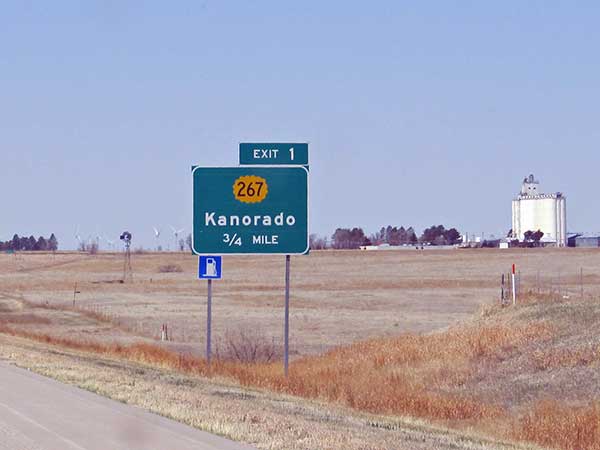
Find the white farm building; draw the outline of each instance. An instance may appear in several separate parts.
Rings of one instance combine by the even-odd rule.
[[[526,231],[535,232],[541,230],[544,234],[540,242],[548,244],[554,243],[557,247],[567,247],[566,220],[566,197],[560,192],[549,194],[541,193],[539,181],[535,180],[534,175],[524,179],[520,193],[512,202],[512,223],[513,237],[523,242]]]

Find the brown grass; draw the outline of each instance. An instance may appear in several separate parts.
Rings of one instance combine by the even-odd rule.
[[[100,355],[91,355],[63,348],[59,349],[32,341],[0,335],[0,358],[62,382],[74,385],[127,404],[139,407],[206,431],[251,444],[254,448],[295,450],[318,449],[341,450],[378,450],[382,449],[423,450],[456,450],[460,449],[479,450],[540,450],[536,447],[511,444],[504,439],[498,440],[467,431],[458,432],[406,417],[382,417],[354,411],[331,404],[291,397],[265,391],[245,389],[219,378],[209,379],[162,369]]]
[[[49,318],[30,313],[21,313],[19,314],[13,314],[5,316],[0,316],[0,325],[13,324],[27,324],[29,325],[34,324],[50,325],[52,322]]]
[[[176,264],[165,264],[167,265],[163,265],[159,266],[158,271],[160,273],[179,273],[183,272],[183,270],[181,266]]]
[[[555,349],[556,348],[535,351],[533,354],[533,361],[537,370],[545,370],[561,368],[573,368],[579,366],[587,366],[596,363],[600,360],[600,347],[593,345],[589,345],[584,347]]]
[[[357,344],[331,351],[322,356],[307,357],[292,363],[288,379],[283,377],[280,364],[244,364],[218,360],[209,368],[203,359],[182,355],[151,344],[102,344],[91,341],[80,341],[20,330],[6,325],[0,328],[1,332],[79,350],[109,355],[198,375],[207,376],[219,375],[235,380],[243,386],[256,387],[307,398],[315,398],[333,402],[366,412],[413,416],[439,420],[468,421],[503,417],[501,408],[484,404],[469,395],[449,393],[435,387],[443,377],[445,384],[460,385],[471,372],[463,369],[482,359],[495,357],[527,342],[550,338],[552,329],[544,322],[520,327],[495,326],[470,328],[461,327],[439,334],[422,336],[406,335],[391,339],[379,339]]]
[[[21,298],[17,300],[26,307],[34,309],[45,309],[55,311],[74,312],[79,315],[100,323],[109,324],[124,331],[131,331],[131,327],[128,326],[117,316],[108,312],[101,308],[96,308],[92,305],[84,306],[77,304],[74,307],[67,304],[38,303]],[[36,315],[38,322],[19,322],[22,323],[27,323],[50,324],[50,320],[42,316]],[[20,323],[13,320],[14,315],[9,319],[4,319],[4,323]]]
[[[207,374],[206,366],[203,360],[198,359],[194,359],[193,364],[185,362],[188,358],[184,356],[152,344],[139,343],[130,345],[122,345],[117,343],[109,344],[100,343],[90,340],[85,341],[59,337],[44,333],[40,333],[31,331],[20,330],[5,323],[0,322],[0,333],[13,336],[21,337],[44,343],[81,351],[107,355],[167,368],[180,368],[190,372],[201,374]]]
[[[579,268],[584,267],[585,295],[600,294],[600,266],[600,253],[592,250],[570,249],[519,249],[506,251],[497,250],[465,251],[313,252],[310,256],[293,258],[291,311],[292,357],[322,353],[337,346],[402,332],[428,333],[468,319],[483,303],[499,297],[500,276],[514,261],[522,273],[522,289],[528,289],[534,285],[539,269],[542,286],[559,273],[563,289],[570,284],[571,293],[579,282]],[[24,271],[19,271],[10,255],[0,255],[0,290],[12,294],[18,293],[31,300],[70,305],[72,301],[74,284],[81,293],[77,295],[77,305],[105,305],[112,314],[144,336],[156,336],[162,323],[168,323],[176,343],[188,344],[189,352],[202,347],[202,337],[197,324],[205,321],[205,284],[197,281],[197,260],[185,253],[149,253],[133,258],[134,282],[123,284],[105,282],[122,277],[123,253],[100,253],[93,257],[82,254],[35,254],[19,255]],[[212,337],[223,339],[228,328],[249,326],[267,330],[279,341],[283,300],[283,260],[279,257],[230,257],[228,261],[226,279],[214,285],[215,302]],[[180,266],[184,272],[157,274],[159,266],[172,264]]]
[[[548,292],[538,292],[534,290],[529,290],[519,295],[518,302],[519,305],[528,305],[544,303],[557,303],[563,300],[562,296],[555,292],[550,291]]]
[[[289,379],[282,376],[281,362],[245,364],[223,358],[208,368],[202,359],[168,350],[191,352],[202,348],[202,329],[197,325],[205,319],[204,288],[195,278],[196,261],[188,255],[150,254],[134,258],[134,283],[121,285],[98,281],[114,279],[122,271],[122,255],[64,256],[56,258],[29,256],[18,263],[25,268],[16,269],[14,260],[0,256],[2,298],[28,300],[34,308],[49,300],[47,308],[65,311],[64,317],[49,313],[55,327],[48,336],[29,324],[35,317],[3,321],[0,331],[76,350],[156,366],[189,375],[231,380],[239,385],[308,398],[378,414],[409,415],[482,430],[506,436],[511,435],[560,448],[571,448],[552,435],[546,420],[554,420],[557,428],[570,427],[580,431],[564,433],[581,448],[595,448],[599,440],[595,428],[575,427],[590,415],[591,405],[580,407],[599,394],[595,387],[577,385],[578,396],[567,396],[565,376],[582,381],[600,359],[600,350],[592,345],[594,327],[592,302],[600,292],[600,253],[596,251],[549,249],[515,251],[414,252],[317,252],[306,258],[295,258],[292,282],[292,360]],[[227,280],[217,285],[213,329],[214,342],[227,338],[227,330],[248,326],[280,331],[283,281],[281,258],[230,258]],[[517,307],[492,307],[480,320],[435,334],[422,335],[469,318],[483,302],[498,301],[500,276],[514,261],[523,272],[522,290]],[[183,336],[164,347],[158,344],[130,344],[142,335],[151,336],[162,322]],[[548,415],[540,405],[528,403],[545,397],[563,398],[570,403],[544,407],[556,413]],[[136,325],[136,337],[104,324],[120,321]],[[579,268],[584,267],[585,307],[575,306],[573,300],[580,297]],[[184,272],[157,275],[158,267],[171,264],[180,266]],[[76,308],[71,308],[74,281],[80,291]],[[513,427],[511,414],[526,414]],[[102,324],[74,319],[77,313]],[[541,271],[540,291],[531,289]],[[98,309],[85,309],[79,305],[104,306]],[[397,336],[401,331],[414,333]]]
[[[554,327],[546,321],[516,325],[479,322],[455,327],[441,333],[426,335],[408,334],[393,338],[374,339],[335,349],[321,356],[306,357],[293,362],[288,379],[283,377],[280,363],[261,363],[247,364],[217,359],[210,368],[203,359],[174,352],[154,344],[141,343],[129,345],[109,344],[58,337],[17,328],[21,323],[38,320],[39,316],[23,313],[6,315],[0,323],[0,333],[27,338],[48,344],[173,370],[189,375],[208,377],[222,376],[245,386],[329,402],[370,413],[420,417],[460,426],[473,426],[481,428],[483,424],[494,423],[496,436],[504,437],[501,430],[512,426],[511,437],[559,449],[600,449],[600,408],[595,403],[585,407],[571,407],[555,401],[539,402],[514,423],[501,407],[468,394],[452,392],[446,388],[460,388],[473,374],[478,365],[499,360],[520,348],[551,340],[555,332]],[[536,353],[536,367],[551,368],[586,363],[597,357],[597,350],[590,347],[571,353]]]
[[[581,407],[572,407],[553,400],[546,400],[537,403],[531,411],[524,416],[514,429],[514,437],[523,441],[528,441],[562,450],[595,450],[600,449],[600,406],[596,403]]]

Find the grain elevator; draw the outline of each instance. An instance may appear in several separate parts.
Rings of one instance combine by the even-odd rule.
[[[528,231],[534,232],[541,230],[544,234],[540,242],[547,244],[555,244],[558,248],[567,246],[566,223],[566,198],[562,193],[558,192],[550,194],[545,194],[541,192],[539,180],[538,182],[533,174],[523,180],[520,193],[512,202],[512,237],[524,241],[524,234]]]

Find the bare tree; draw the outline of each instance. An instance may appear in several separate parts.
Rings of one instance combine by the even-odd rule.
[[[326,238],[318,236],[317,234],[311,234],[309,237],[310,245],[310,249],[313,250],[321,250],[326,249],[327,245],[327,243]]]
[[[224,339],[216,342],[215,349],[215,355],[217,359],[230,360],[245,363],[271,362],[278,354],[273,336],[270,339],[259,330],[247,327],[242,327],[238,329],[225,331]]]

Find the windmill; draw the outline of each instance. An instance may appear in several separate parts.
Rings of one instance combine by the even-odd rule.
[[[159,240],[161,232],[161,230],[156,227],[153,227],[154,232],[156,241],[156,250],[159,251],[160,251],[160,247]]]
[[[129,281],[133,281],[132,278],[133,278],[131,264],[130,246],[131,246],[132,235],[129,231],[124,231],[120,236],[120,240],[122,240],[124,244],[125,250],[124,261],[123,278],[122,282],[125,283],[129,278]]]
[[[184,228],[178,230],[171,225],[170,228],[172,229],[175,240],[175,250],[176,252],[179,245],[179,236],[184,230]]]

